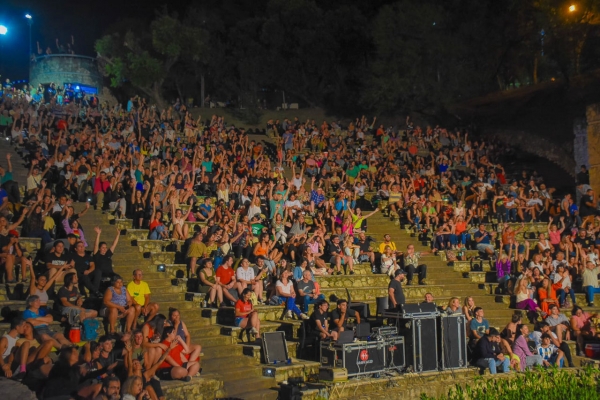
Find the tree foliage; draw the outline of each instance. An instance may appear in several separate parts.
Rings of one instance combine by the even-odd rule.
[[[562,0],[375,0],[368,2],[353,0],[326,1],[322,0],[259,0],[252,2],[237,2],[233,0],[196,0],[182,20],[162,12],[148,27],[109,33],[95,44],[113,87],[127,82],[156,100],[166,87],[176,86],[180,96],[196,96],[205,90],[214,97],[224,100],[243,98],[254,104],[260,90],[282,90],[291,97],[308,105],[321,106],[336,114],[354,114],[361,109],[391,113],[415,110],[425,113],[439,113],[452,103],[496,91],[539,82],[561,76],[565,78],[600,67],[599,50],[589,44],[591,40],[596,40],[600,18],[599,0],[577,0],[577,11],[568,12],[569,3]]]
[[[184,24],[174,16],[164,14],[158,17],[150,25],[149,30],[128,31],[124,34],[117,32],[105,36],[97,41],[95,47],[105,73],[111,80],[111,85],[116,88],[127,82],[150,97],[158,104],[163,104],[162,86],[174,67],[178,62],[200,62],[207,40],[206,33],[203,29]]]

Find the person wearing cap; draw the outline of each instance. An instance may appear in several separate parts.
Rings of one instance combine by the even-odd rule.
[[[405,303],[405,296],[402,287],[401,282],[405,277],[405,272],[401,269],[397,269],[394,273],[394,278],[390,282],[388,286],[389,308],[393,310],[400,310]]]
[[[502,352],[500,345],[501,340],[499,331],[494,328],[490,328],[489,332],[480,339],[474,349],[473,356],[474,364],[483,369],[488,368],[491,374],[497,374],[497,367],[502,367],[502,372],[505,373],[509,372],[510,364],[509,360]]]

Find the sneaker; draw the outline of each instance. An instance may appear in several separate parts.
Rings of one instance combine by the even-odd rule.
[[[192,376],[187,376],[181,379],[180,380],[184,382],[190,382],[192,378],[190,377]]]
[[[342,275],[342,272],[341,271],[337,271],[336,275],[337,274],[338,275]]]
[[[580,357],[586,357],[585,353],[583,351],[579,351],[577,355]]]
[[[354,270],[351,270],[350,273],[350,275],[354,275],[355,274]]]
[[[159,382],[160,382],[160,378],[158,376],[154,375],[151,379],[153,379]]]
[[[254,335],[256,335],[258,332],[256,328],[252,327],[250,330],[250,333]]]
[[[301,319],[306,320],[310,318],[305,314],[305,313],[301,313],[300,316]]]
[[[288,310],[285,315],[286,318],[291,319],[292,317],[292,311],[290,310]]]
[[[592,302],[590,303],[588,303],[588,307],[594,307],[594,303]]]

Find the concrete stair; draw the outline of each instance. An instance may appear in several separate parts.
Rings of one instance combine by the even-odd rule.
[[[186,280],[176,279],[175,275],[178,270],[185,271],[186,264],[176,264],[176,251],[180,250],[182,241],[156,241],[147,239],[148,231],[132,229],[132,221],[125,219],[116,220],[100,211],[91,211],[82,218],[82,224],[91,233],[93,226],[99,226],[103,229],[101,239],[110,243],[117,227],[125,232],[121,237],[113,258],[115,272],[123,276],[126,283],[130,280],[134,269],[140,268],[152,291],[151,300],[159,303],[162,313],[166,315],[170,307],[179,309],[182,319],[188,327],[193,343],[201,343],[204,356],[202,360],[203,374],[202,379],[206,379],[210,382],[222,382],[218,393],[233,397],[275,399],[278,393],[272,389],[277,383],[273,377],[264,377],[260,360],[260,347],[248,343],[238,344],[239,329],[230,327],[233,323],[233,308],[216,310],[200,309],[197,302],[186,300]],[[265,323],[265,332],[278,330],[282,324]],[[293,328],[288,328],[290,338],[297,337],[297,328],[292,324],[287,324]],[[295,355],[296,342],[290,342],[289,347],[291,356]],[[156,267],[164,263],[165,271],[160,273]],[[87,242],[93,245],[93,239]]]
[[[27,178],[29,171],[20,155],[15,149],[14,145],[11,145],[9,140],[7,140],[3,136],[0,140],[0,165],[7,169],[7,164],[6,155],[9,154],[11,155],[12,172],[14,181],[18,182],[20,186],[26,185]]]

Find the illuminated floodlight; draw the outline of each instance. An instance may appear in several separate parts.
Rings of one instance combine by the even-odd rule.
[[[25,17],[25,18],[30,19],[32,19],[32,16],[30,14],[26,14]]]
[[[3,25],[0,25],[0,35],[6,35],[8,31],[7,27]]]
[[[570,5],[568,10],[570,11],[568,12],[572,12],[571,13],[576,11],[577,9],[575,5],[573,4],[571,5]]]

